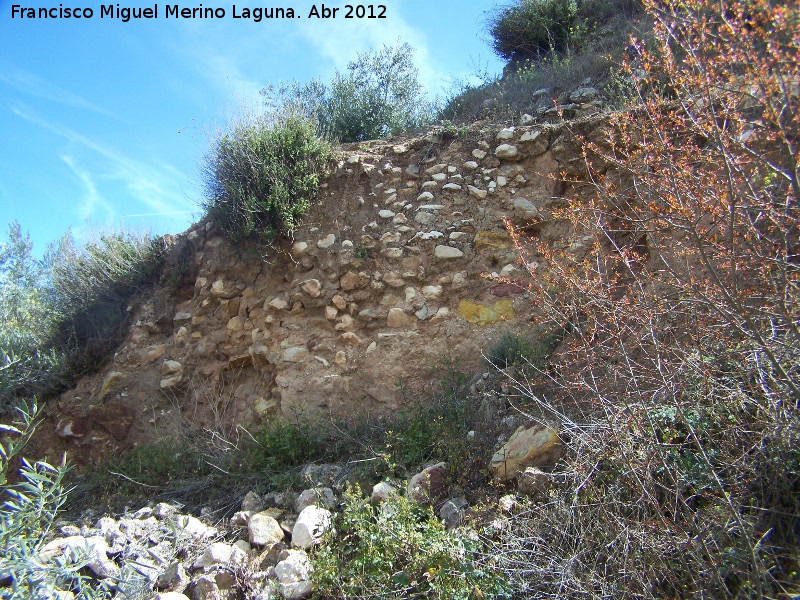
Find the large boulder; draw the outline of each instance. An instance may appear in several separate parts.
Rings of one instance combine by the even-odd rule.
[[[537,423],[530,426],[520,426],[499,451],[492,457],[490,467],[497,479],[501,481],[509,481],[517,478],[526,468],[531,466],[540,467],[552,466],[561,456],[563,452],[563,445],[555,429]]]
[[[313,505],[304,508],[298,517],[292,531],[292,545],[303,549],[307,549],[320,542],[323,535],[330,529],[332,521],[332,516],[331,512],[317,506]]]

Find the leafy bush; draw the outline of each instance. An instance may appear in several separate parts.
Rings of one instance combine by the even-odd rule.
[[[474,532],[448,533],[432,511],[399,496],[392,496],[378,507],[365,503],[358,488],[346,492],[344,509],[334,518],[335,537],[313,553],[314,577],[318,593],[326,597],[359,598],[382,596],[401,597],[424,597],[442,599],[511,598],[510,590],[486,562],[481,541]]]
[[[530,597],[540,597],[557,588],[564,597],[677,597],[758,598],[796,595],[800,589],[798,531],[800,524],[800,415],[800,361],[798,233],[798,148],[785,142],[800,138],[797,82],[800,78],[800,11],[766,0],[737,0],[714,6],[702,0],[647,1],[660,48],[656,54],[643,47],[626,73],[635,90],[633,110],[611,114],[604,124],[601,144],[575,128],[590,170],[591,198],[571,200],[553,216],[567,220],[577,235],[594,235],[593,251],[582,257],[542,242],[534,250],[548,268],[531,273],[534,294],[547,317],[557,322],[577,321],[546,395],[518,386],[538,410],[558,418],[571,443],[563,464],[573,489],[556,489],[534,519],[522,517],[504,533],[496,556],[518,588]],[[533,249],[522,243],[523,255]]]
[[[23,236],[18,223],[10,225],[8,240],[0,251],[0,388],[0,407],[4,409],[16,399],[52,393],[78,376],[104,362],[121,340],[130,315],[129,304],[134,295],[153,284],[157,276],[160,258],[160,246],[154,238],[121,233],[101,235],[84,246],[77,246],[69,232],[50,248],[43,260],[34,259],[28,235]]]
[[[289,235],[295,231],[300,217],[309,209],[317,193],[321,178],[326,175],[331,154],[330,146],[315,135],[313,124],[299,116],[289,116],[275,122],[260,117],[241,121],[215,139],[203,167],[203,174],[206,197],[204,207],[211,220],[233,238],[243,238],[255,234],[269,240],[280,234]]]
[[[550,53],[564,51],[569,47],[573,25],[577,12],[576,0],[519,0],[516,5],[505,7],[493,15],[489,22],[489,32],[493,39],[493,47],[496,53],[507,60],[521,61],[527,59],[540,58]]]
[[[72,594],[80,598],[111,598],[110,590],[90,588],[81,570],[86,564],[86,557],[78,555],[70,561],[42,560],[40,555],[57,515],[67,496],[63,480],[69,468],[64,465],[55,467],[42,461],[32,464],[21,458],[21,482],[15,485],[6,484],[9,470],[35,429],[39,411],[36,404],[21,403],[17,410],[19,418],[11,425],[0,425],[0,433],[4,435],[0,441],[0,497],[3,501],[0,511],[0,574],[11,582],[0,593],[3,598],[28,598]]]
[[[436,106],[426,98],[418,79],[418,72],[412,61],[413,50],[407,43],[385,46],[379,51],[372,50],[358,55],[356,60],[349,63],[347,73],[337,71],[328,85],[318,80],[305,84],[294,82],[291,86],[265,88],[262,92],[273,115],[279,116],[300,114],[314,122],[319,135],[342,142],[352,142],[379,139],[428,125],[436,115]]]

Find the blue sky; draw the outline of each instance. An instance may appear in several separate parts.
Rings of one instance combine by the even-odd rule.
[[[93,231],[123,228],[156,233],[179,233],[200,216],[201,189],[198,167],[211,133],[242,110],[260,107],[259,90],[268,83],[320,77],[327,81],[338,67],[341,71],[359,52],[401,39],[416,48],[415,59],[422,82],[432,94],[444,95],[450,80],[467,78],[479,67],[497,74],[503,65],[491,52],[483,26],[485,11],[493,9],[493,0],[385,0],[386,20],[344,19],[342,9],[335,20],[307,19],[313,0],[289,0],[259,3],[245,0],[236,8],[263,6],[293,8],[303,18],[255,21],[232,18],[231,4],[206,1],[202,6],[226,9],[225,19],[165,19],[165,4],[159,4],[159,19],[122,21],[100,17],[101,0],[0,0],[0,226],[4,230],[13,219],[30,232],[37,255],[70,227],[79,240]],[[13,3],[28,7],[89,7],[95,11],[92,19],[11,19]],[[121,7],[147,7],[155,4],[122,2]],[[329,2],[327,7],[343,7],[345,3]],[[200,6],[196,0],[180,7]]]

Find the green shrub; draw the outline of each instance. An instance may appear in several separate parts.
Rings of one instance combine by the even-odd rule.
[[[496,53],[507,60],[517,61],[534,58],[540,58],[552,52],[561,52],[568,49],[572,35],[572,30],[577,12],[576,0],[519,0],[518,4],[503,8],[489,20],[489,32],[493,39],[493,47]]]
[[[309,209],[317,193],[321,178],[327,174],[331,150],[329,145],[315,135],[314,127],[309,121],[297,116],[289,116],[275,122],[262,117],[241,121],[215,139],[203,167],[203,176],[206,196],[204,207],[210,219],[235,240],[256,234],[270,241],[278,234],[290,234],[295,231],[300,217]]]
[[[294,83],[288,86],[271,86],[261,91],[272,114],[279,117],[300,114],[314,122],[319,135],[342,142],[352,142],[379,139],[421,127],[432,122],[436,114],[436,105],[428,100],[418,79],[418,72],[412,61],[413,50],[407,43],[385,46],[379,51],[373,50],[357,55],[357,59],[349,63],[346,73],[337,70],[331,82],[327,85],[316,79],[306,84]]]
[[[357,488],[344,494],[345,506],[335,518],[335,537],[313,553],[314,577],[318,593],[323,597],[350,598],[383,597],[424,597],[442,599],[511,598],[510,591],[501,578],[489,567],[478,536],[471,532],[448,533],[431,509],[425,509],[401,496],[392,496],[377,508],[366,503]]]
[[[502,369],[512,366],[532,367],[535,371],[540,372],[547,368],[549,357],[564,337],[565,333],[564,328],[552,324],[548,326],[540,326],[533,329],[528,337],[506,331],[497,339],[487,352],[486,359],[490,364],[497,368]]]
[[[69,232],[49,248],[43,260],[34,259],[28,235],[23,236],[19,224],[13,223],[9,229],[8,240],[0,250],[0,409],[5,410],[18,399],[55,392],[78,376],[104,362],[122,339],[131,313],[129,306],[132,298],[156,281],[160,262],[160,246],[154,238],[121,233],[101,235],[83,246],[77,246]]]

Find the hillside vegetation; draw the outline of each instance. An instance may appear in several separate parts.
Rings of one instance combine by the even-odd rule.
[[[298,557],[275,545],[251,564],[225,570],[231,597],[400,598],[793,598],[800,595],[800,112],[800,8],[794,3],[765,0],[624,2],[616,0],[522,0],[498,11],[488,23],[496,52],[513,62],[504,78],[460,90],[434,118],[431,106],[417,103],[421,92],[403,46],[361,56],[329,85],[315,83],[282,89],[264,119],[240,124],[217,137],[205,167],[208,221],[235,239],[258,237],[270,243],[292,235],[328,172],[336,141],[360,141],[429,127],[438,141],[459,138],[459,124],[478,117],[513,123],[537,118],[543,96],[563,118],[570,91],[587,79],[603,92],[602,135],[588,139],[574,126],[582,170],[565,170],[559,177],[592,193],[590,203],[561,197],[554,215],[583,237],[569,248],[537,239],[537,218],[520,229],[508,223],[538,315],[536,327],[502,336],[484,352],[493,374],[475,378],[451,364],[426,402],[414,402],[383,420],[357,414],[345,422],[304,417],[272,422],[234,448],[219,435],[206,440],[171,440],[134,450],[76,481],[72,502],[112,508],[153,499],[225,507],[230,518],[249,489],[260,501],[309,484],[299,474],[309,463],[346,463],[351,476],[338,513],[328,513],[324,535],[309,545],[302,577],[278,587],[259,566]],[[110,235],[79,249],[66,238],[44,262],[36,262],[19,225],[13,225],[0,257],[0,400],[17,418],[0,429],[0,476],[5,502],[0,511],[0,598],[154,598],[158,585],[136,568],[146,556],[137,554],[101,577],[89,547],[57,561],[41,558],[67,500],[67,465],[22,462],[18,484],[8,483],[36,425],[35,395],[50,396],[104,360],[123,336],[132,301],[158,279],[162,253],[156,241]],[[526,495],[491,477],[487,467],[498,433],[470,399],[479,390],[492,389],[517,415],[555,427],[565,451]],[[473,507],[447,529],[432,510],[395,495],[379,508],[365,501],[360,486],[401,481],[415,468],[441,461],[450,466],[448,485]],[[189,560],[184,547],[203,554],[174,528],[165,538],[171,561]],[[611,58],[597,58],[601,45],[609,44]],[[199,599],[204,585],[195,580],[190,587]],[[643,39],[624,37],[638,27]]]

